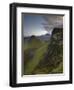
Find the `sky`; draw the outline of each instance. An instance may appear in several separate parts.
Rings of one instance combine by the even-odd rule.
[[[44,35],[48,33],[51,34],[54,27],[61,27],[63,23],[63,16],[55,15],[45,15],[31,14],[24,14],[23,12],[22,16],[22,20],[23,32],[24,37],[35,35],[36,36]]]

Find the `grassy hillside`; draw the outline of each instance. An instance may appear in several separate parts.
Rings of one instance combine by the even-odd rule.
[[[24,48],[23,46],[24,50],[31,49],[36,49],[40,47],[45,43],[43,42],[42,42],[34,36],[32,36],[29,40],[29,41],[24,43]]]
[[[50,40],[46,42],[46,41],[44,42],[38,39],[34,36],[31,37],[28,42],[24,43],[24,48],[23,46],[24,50],[24,73],[25,75],[40,74],[48,74],[53,73],[51,74],[58,73],[63,73],[63,29],[55,28],[52,33],[51,39]]]

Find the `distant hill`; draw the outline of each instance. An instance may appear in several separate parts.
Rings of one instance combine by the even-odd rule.
[[[49,34],[44,34],[46,35],[38,36],[36,37],[42,41],[46,41],[50,40],[51,35]]]
[[[27,42],[31,41],[33,39],[34,40],[38,40],[38,39],[42,41],[46,41],[50,40],[51,35],[50,34],[47,34],[39,36],[35,36],[33,35],[28,37],[24,37],[24,41]]]
[[[43,43],[40,39],[33,35],[32,36],[24,38],[24,44],[25,42],[24,46],[27,46],[26,49],[28,48],[28,49],[32,48],[30,49],[36,49],[42,46],[43,44]]]

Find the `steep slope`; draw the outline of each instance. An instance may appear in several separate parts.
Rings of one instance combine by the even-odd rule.
[[[33,36],[30,38],[28,44],[27,42],[27,46],[24,50],[24,60],[25,58],[24,63],[24,73],[25,75],[40,74],[50,74],[59,73],[63,73],[63,29],[61,28],[55,28],[52,33],[52,35],[48,42],[43,42],[39,39],[34,36]]]
[[[40,62],[41,61],[42,61],[47,50],[48,43],[46,44],[45,44],[38,49],[36,49],[34,53],[34,57],[31,59],[30,57],[31,60],[27,63],[26,64],[24,70],[25,71],[24,74],[29,74],[27,75],[35,73],[33,72],[36,67],[37,67]]]
[[[29,37],[27,41],[25,40],[24,47],[25,51],[27,49],[36,49],[40,47],[41,45],[42,47],[43,42],[41,40],[34,36],[30,36],[32,37]]]
[[[50,42],[48,46],[47,52],[45,54],[45,58],[44,56],[43,60],[40,61],[39,65],[35,68],[34,73],[35,74],[40,73],[38,74],[43,74],[48,73],[46,74],[51,73],[63,73],[63,29],[62,28],[58,29],[60,28],[55,28],[52,33],[52,36]]]

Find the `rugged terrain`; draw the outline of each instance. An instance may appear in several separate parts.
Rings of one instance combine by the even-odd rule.
[[[50,74],[59,73],[63,73],[63,29],[61,28],[54,28],[52,34],[52,35],[47,34],[47,35],[36,37],[37,36],[33,36],[25,38],[24,39],[24,46],[23,44],[24,48],[23,46],[24,52],[24,65],[23,69],[24,67],[24,73],[23,71],[24,75],[42,74]]]

